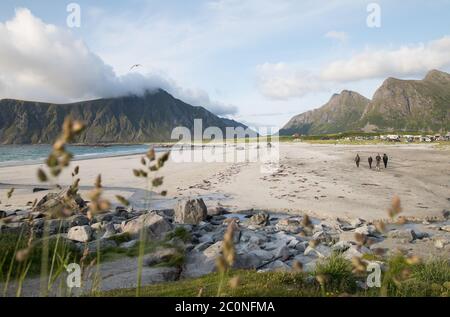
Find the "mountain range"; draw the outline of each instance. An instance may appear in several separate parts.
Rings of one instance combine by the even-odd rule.
[[[169,141],[174,128],[180,126],[189,128],[193,132],[194,119],[202,119],[203,129],[211,126],[218,127],[224,132],[226,127],[247,127],[242,124],[232,120],[218,117],[204,108],[192,106],[176,98],[160,89],[153,92],[147,92],[142,96],[133,95],[115,98],[110,98],[79,102],[70,104],[56,104],[6,99],[0,100],[0,144],[52,144],[60,132],[65,117],[69,116],[82,121],[86,124],[86,129],[75,142],[80,143],[91,144],[104,143],[136,143]]]
[[[450,131],[450,74],[436,70],[431,70],[423,80],[402,80],[388,77],[376,91],[371,100],[355,92],[346,90],[332,96],[328,103],[317,109],[303,113],[292,118],[280,131],[280,135],[291,135],[296,133],[309,135],[326,134],[353,131],[378,132],[401,131]]]

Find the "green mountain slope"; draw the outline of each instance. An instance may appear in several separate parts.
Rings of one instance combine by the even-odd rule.
[[[129,96],[117,98],[102,99],[68,104],[53,104],[5,99],[0,101],[0,144],[41,144],[52,143],[60,131],[64,118],[69,115],[84,122],[87,128],[76,142],[83,143],[131,143],[169,141],[174,127],[181,126],[186,127],[193,131],[194,119],[203,119],[203,127],[216,126],[224,131],[227,126],[245,126],[237,122],[227,119],[223,119],[213,114],[202,107],[195,107],[180,101],[161,89],[153,93],[147,93],[143,96]]]
[[[407,131],[450,131],[450,74],[436,70],[431,70],[423,80],[401,80],[393,78],[388,78],[375,93],[371,101],[356,93],[345,91],[338,95],[334,95],[328,103],[318,109],[301,114],[291,119],[280,131],[280,135],[290,135],[294,133],[309,134],[321,134],[351,131]]]

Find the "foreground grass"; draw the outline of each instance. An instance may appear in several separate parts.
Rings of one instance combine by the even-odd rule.
[[[231,297],[302,297],[371,296],[416,297],[420,296],[437,297],[450,296],[450,265],[448,260],[437,260],[430,262],[418,264],[409,264],[407,259],[401,256],[396,256],[389,260],[390,267],[383,275],[381,288],[373,288],[365,290],[357,287],[357,281],[363,281],[367,277],[353,274],[351,263],[339,256],[334,256],[318,264],[315,272],[309,273],[303,273],[271,272],[261,273],[251,270],[229,272],[222,281],[222,274],[216,273],[194,279],[188,279],[142,287],[140,294],[145,297],[174,297],[199,296],[210,297],[217,296],[219,284],[224,281],[220,296]],[[95,295],[105,297],[130,297],[136,294],[135,288],[96,293]]]

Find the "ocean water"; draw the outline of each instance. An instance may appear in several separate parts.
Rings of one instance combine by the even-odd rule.
[[[0,166],[10,166],[15,165],[39,163],[43,162],[51,151],[51,145],[0,145]],[[149,149],[149,145],[119,145],[97,146],[77,146],[73,145],[66,148],[73,154],[75,160],[84,159],[115,156],[146,153]]]

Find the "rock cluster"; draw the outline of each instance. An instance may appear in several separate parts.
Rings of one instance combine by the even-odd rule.
[[[18,233],[22,230],[32,229],[37,236],[41,236],[46,229],[50,235],[59,234],[82,250],[86,249],[90,252],[111,248],[129,249],[137,246],[143,234],[146,239],[156,241],[165,241],[164,247],[146,255],[144,262],[147,267],[169,262],[177,263],[180,259],[184,260],[179,266],[179,270],[172,270],[178,277],[198,277],[215,271],[216,260],[222,252],[222,241],[229,222],[235,222],[236,226],[233,238],[236,253],[235,268],[268,271],[278,270],[289,271],[300,263],[304,271],[313,271],[318,261],[328,257],[334,253],[339,253],[349,260],[367,255],[378,254],[379,250],[415,252],[421,252],[430,255],[433,249],[440,254],[450,251],[449,222],[399,225],[386,225],[386,232],[379,232],[374,223],[361,219],[346,221],[339,219],[323,220],[306,217],[253,211],[246,214],[228,214],[222,206],[209,213],[202,199],[180,201],[174,210],[134,211],[121,208],[105,213],[96,215],[91,221],[81,212],[67,218],[47,220],[41,212],[33,210],[2,213],[0,232]],[[170,276],[167,280],[173,280],[175,276]]]

